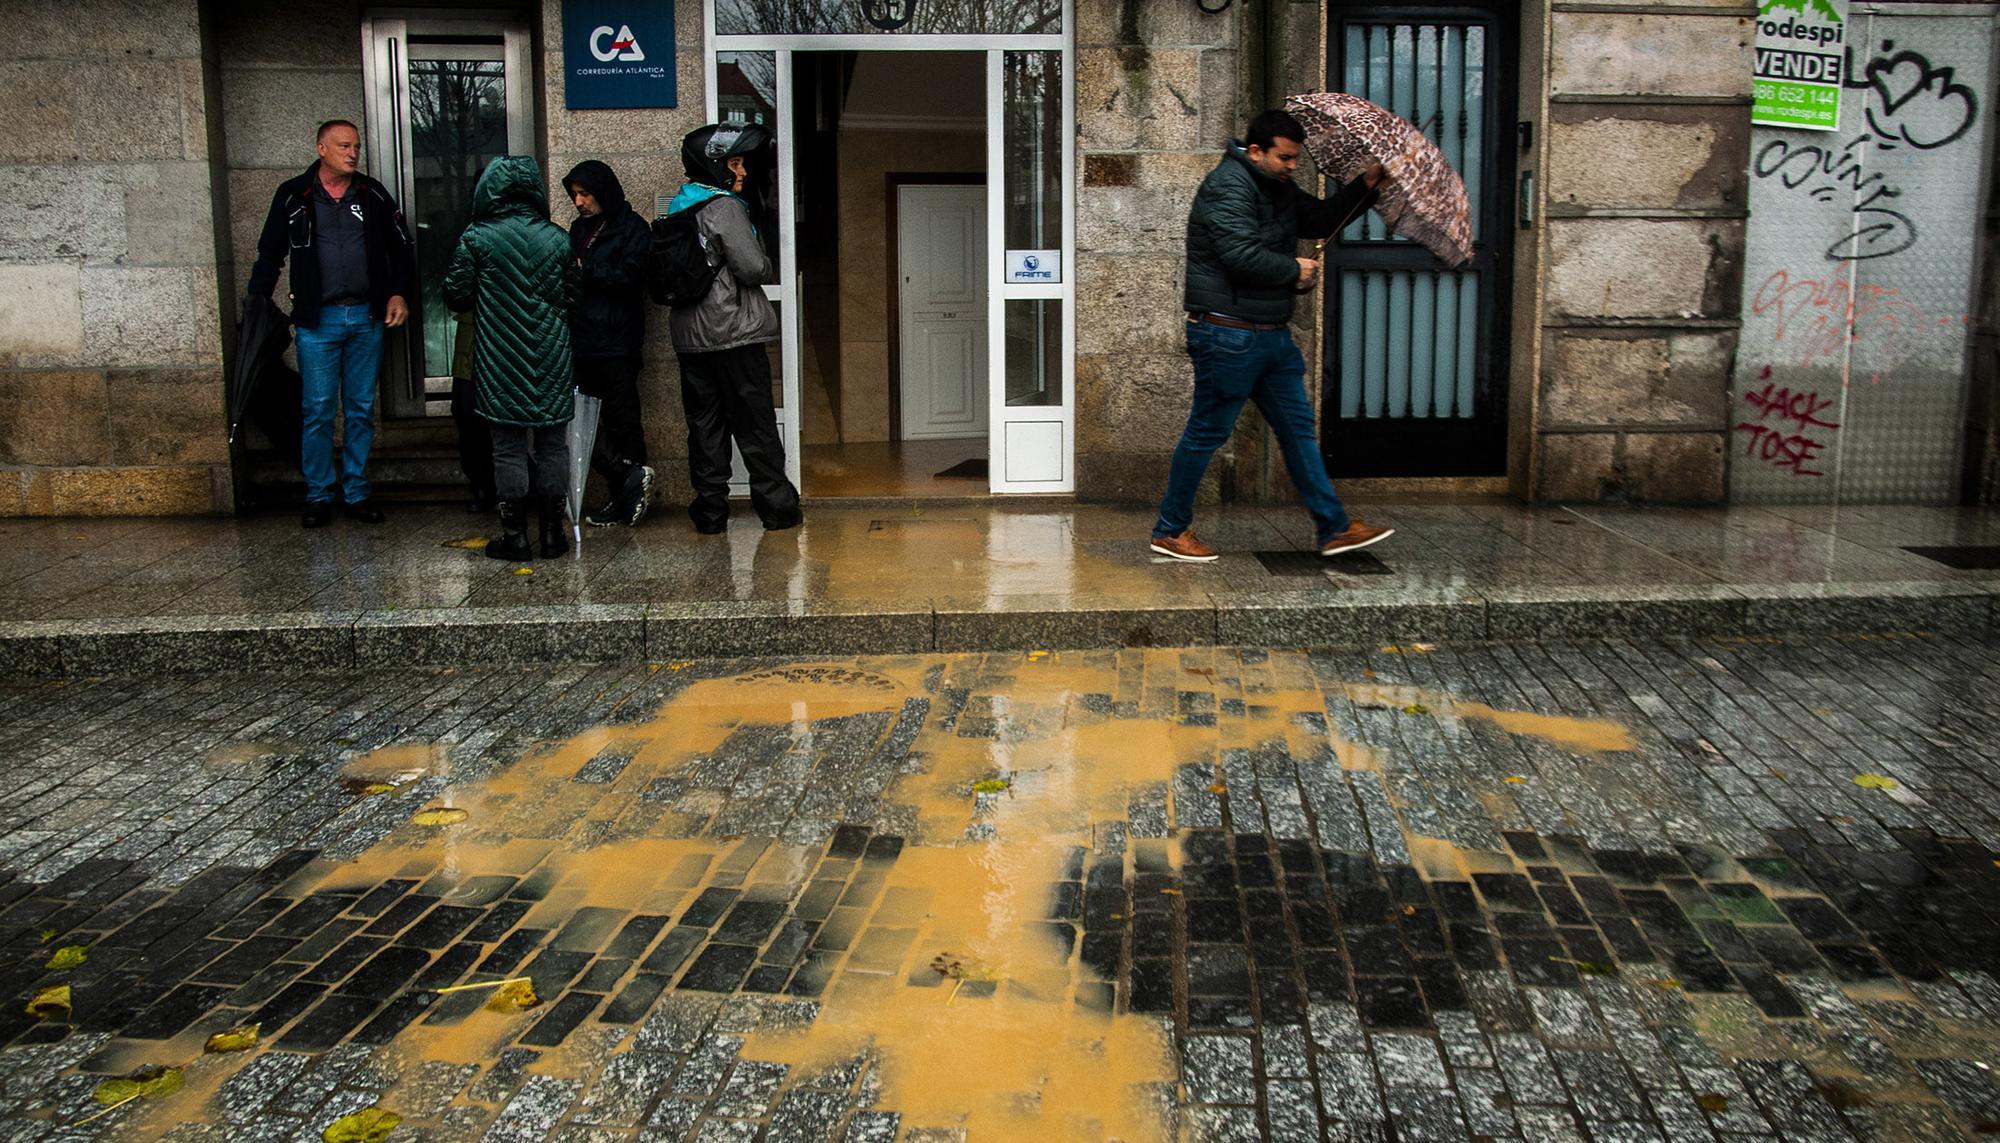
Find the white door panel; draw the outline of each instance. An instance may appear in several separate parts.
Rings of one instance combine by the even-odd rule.
[[[987,372],[989,367],[986,284],[985,189],[971,186],[909,186],[898,188],[899,343],[898,348],[902,439],[947,438],[984,435],[988,424]]]

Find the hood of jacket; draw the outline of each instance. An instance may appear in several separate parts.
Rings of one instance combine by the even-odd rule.
[[[670,202],[667,212],[669,216],[698,207],[713,199],[725,197],[743,200],[741,196],[726,190],[691,182],[683,186]],[[754,221],[754,212],[749,212],[752,216],[750,228],[753,235],[759,233]],[[745,202],[746,212],[749,204]]]
[[[579,188],[593,196],[602,209],[602,217],[610,217],[629,205],[621,184],[612,169],[602,161],[592,159],[578,163],[563,179],[563,187],[572,197]]]
[[[482,173],[475,187],[472,200],[472,217],[474,221],[485,221],[511,215],[529,214],[545,220],[549,217],[548,201],[539,166],[531,156],[509,155],[494,159]]]

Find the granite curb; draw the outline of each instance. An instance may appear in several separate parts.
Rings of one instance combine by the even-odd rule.
[[[1929,631],[1984,635],[2000,629],[2000,584],[1888,583],[1646,586],[1328,591],[1215,592],[1179,600],[1030,595],[875,604],[736,601],[307,612],[0,623],[0,677],[46,678],[278,669],[661,661],[723,657],[802,656],[1227,645],[1310,647],[1390,643],[1693,635],[1872,634]]]

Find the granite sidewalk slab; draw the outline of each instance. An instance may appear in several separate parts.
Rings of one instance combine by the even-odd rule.
[[[1953,567],[1910,548],[1984,549],[2000,544],[2000,515],[1987,510],[1891,507],[1674,509],[1544,507],[1497,501],[1411,500],[1368,505],[1369,519],[1398,528],[1392,540],[1358,556],[1319,560],[1303,513],[1283,506],[1208,509],[1199,526],[1225,553],[1214,565],[1185,565],[1152,555],[1144,543],[1150,516],[1140,509],[1097,505],[865,505],[816,508],[804,528],[770,534],[743,520],[722,536],[702,538],[670,518],[635,529],[591,530],[571,557],[519,565],[489,560],[471,547],[487,521],[445,508],[407,509],[378,529],[348,524],[306,533],[290,518],[0,521],[0,674],[42,676],[314,666],[332,668],[520,662],[641,662],[738,656],[1220,645],[1333,646],[1390,642],[1618,636],[1936,631],[1983,637],[1993,626],[2000,571]]]

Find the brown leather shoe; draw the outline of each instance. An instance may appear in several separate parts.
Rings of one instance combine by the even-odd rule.
[[[1212,562],[1218,558],[1218,551],[1199,540],[1191,528],[1175,536],[1155,537],[1149,542],[1151,551],[1180,560],[1191,562]]]
[[[1394,529],[1371,527],[1357,519],[1351,519],[1349,527],[1320,547],[1321,556],[1333,556],[1365,548],[1394,534]]]

